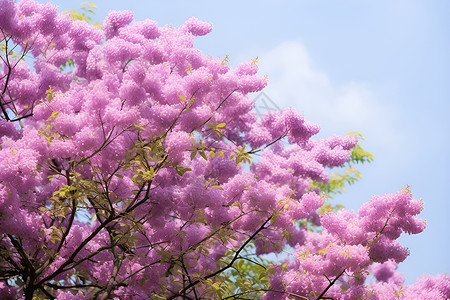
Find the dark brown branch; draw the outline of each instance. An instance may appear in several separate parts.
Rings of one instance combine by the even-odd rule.
[[[36,280],[37,276],[35,269],[29,258],[19,241],[16,240],[12,235],[8,234],[8,236],[11,242],[20,255],[25,266],[25,270],[23,270],[23,277],[25,284],[24,295],[25,293],[25,300],[32,300],[35,288],[35,287],[40,285],[35,285],[34,282]]]
[[[309,298],[293,293],[285,291],[280,290],[268,289],[259,289],[255,290],[247,291],[239,293],[226,297],[222,298],[222,300],[231,299],[240,299],[236,297],[238,297],[242,295],[251,294],[249,293],[266,292],[271,292],[280,293],[295,297],[303,299],[308,300]]]
[[[111,293],[117,285],[116,280],[116,278],[118,274],[122,264],[123,260],[123,255],[118,255],[115,250],[116,249],[112,248],[113,256],[114,254],[113,266],[113,270],[110,278],[105,289],[105,291],[100,300],[106,300],[110,298]],[[110,236],[112,244],[113,242],[113,238],[111,234]]]
[[[235,253],[233,259],[225,266],[217,271],[203,277],[202,280],[197,280],[192,283],[188,285],[176,294],[168,298],[168,300],[170,300],[174,299],[179,296],[183,295],[186,291],[193,287],[202,281],[208,279],[217,275],[232,267],[235,262],[235,261],[239,259],[239,255],[243,250],[256,236],[260,231],[264,229],[267,223],[272,219],[272,215],[245,241]]]
[[[146,265],[145,265],[139,269],[134,272],[123,278],[121,282],[118,283],[118,286],[121,286],[125,284],[125,282],[133,276],[147,268],[153,265],[161,263],[161,261],[160,260],[153,262]]]
[[[186,276],[189,283],[190,284],[192,284],[192,281],[189,274],[188,270],[185,265],[183,259],[183,257],[180,258],[181,265],[185,273],[184,275],[183,273],[183,287],[185,285],[186,279],[185,280]],[[199,299],[195,287],[193,287],[193,291],[195,299],[197,300]],[[186,297],[186,293],[185,294],[184,292],[183,297]]]
[[[105,228],[105,226],[115,219],[114,217],[110,217],[103,221],[85,240],[83,240],[80,244],[74,251],[71,255],[64,263],[60,265],[60,267],[51,274],[42,279],[41,280],[38,284],[38,285],[42,285],[43,283],[52,279],[64,271],[65,267],[72,263],[74,260],[76,256],[93,238],[97,236],[97,235],[101,230]]]
[[[110,140],[109,140],[111,137],[115,128],[114,125],[110,132],[107,138],[102,144],[99,149],[98,149],[95,151],[90,155],[80,160],[77,164],[78,165],[79,165],[88,160],[99,153],[101,151],[107,147],[110,144],[118,137],[132,127],[132,124],[117,134]]]
[[[22,259],[22,260],[25,265],[25,267],[30,273],[34,273],[34,268],[30,260],[30,259],[21,245],[12,235],[8,234],[8,236],[15,249],[16,249]]]
[[[284,134],[275,140],[264,146],[265,147],[255,149],[247,152],[248,154],[252,154],[256,153],[265,149],[282,139],[287,136],[287,133],[284,133]]]
[[[47,281],[52,279],[62,272],[67,271],[65,268],[73,262],[77,254],[103,229],[107,227],[111,222],[125,215],[133,210],[145,202],[149,197],[144,197],[141,201],[131,206],[127,207],[127,209],[121,213],[117,215],[111,215],[102,222],[74,251],[68,259],[56,270],[51,274],[42,279],[38,284],[40,285]],[[164,164],[167,158],[167,154],[161,162],[155,168],[155,174]],[[145,184],[143,184],[142,189]]]
[[[154,181],[150,180],[142,185],[139,191],[136,195],[134,199],[128,206],[125,210],[124,213],[128,213],[132,211],[149,199],[149,194],[152,182]],[[155,167],[154,170],[155,175],[164,165],[167,160],[168,157],[167,153],[158,163]],[[146,184],[148,185],[147,188],[145,196],[139,202],[135,203],[137,200],[138,196],[142,191]]]
[[[7,65],[8,69],[7,78],[6,76],[5,84],[3,90],[1,94],[4,95],[7,89],[8,84],[12,70],[12,66],[11,68],[8,57],[8,41],[5,41],[5,46],[6,60],[5,64]]]
[[[10,122],[16,122],[29,117],[33,116],[33,113],[29,113],[29,114],[15,118],[16,119],[9,119]]]
[[[340,277],[340,275],[341,277],[343,273],[344,275],[345,269],[337,276],[336,276],[334,280],[330,282],[328,286],[326,288],[319,296],[317,299],[317,300],[322,299],[331,299],[327,297],[324,297],[324,296],[326,293],[335,283]],[[327,279],[329,280],[328,277]]]
[[[79,288],[77,289],[84,288],[94,287],[97,288],[101,288],[101,286],[96,284],[75,284],[67,286],[58,285],[51,283],[46,283],[45,286],[47,286],[53,289],[70,289]]]
[[[234,92],[238,90],[239,89],[235,89],[227,95],[220,103],[216,109],[213,111],[215,112],[219,110],[220,108],[225,102]],[[211,120],[214,115],[214,112],[211,116],[200,125],[196,128],[200,128],[201,127]],[[195,130],[197,129],[193,129],[192,132]]]
[[[72,198],[72,209],[68,224],[62,236],[56,252],[60,252],[61,249],[71,229],[73,222],[74,221],[77,209],[76,204],[76,199],[75,199],[72,194],[70,197]],[[70,186],[71,186],[70,174],[70,170],[66,170],[66,179],[69,187]]]
[[[175,119],[169,127],[162,136],[161,138],[165,137],[173,128],[178,120],[181,116],[183,112],[187,109],[193,105],[189,105],[189,102],[186,102],[183,108],[179,113]],[[194,99],[193,98],[200,88],[194,91],[194,92],[190,98],[190,99]]]

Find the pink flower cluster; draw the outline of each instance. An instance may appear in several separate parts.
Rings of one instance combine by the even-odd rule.
[[[379,299],[386,292],[376,288],[390,283],[390,292],[400,288],[405,279],[395,272],[398,263],[402,262],[408,255],[407,249],[399,244],[396,240],[402,232],[417,234],[425,229],[425,221],[416,217],[423,208],[422,201],[413,199],[409,190],[406,188],[394,194],[387,194],[381,197],[375,196],[361,207],[357,214],[344,209],[337,212],[327,212],[321,216],[321,224],[323,229],[320,235],[308,232],[305,243],[296,245],[294,254],[295,260],[289,263],[287,273],[279,270],[278,274],[283,281],[273,279],[272,286],[278,289],[286,288],[289,292],[301,295],[308,295],[315,299],[325,290],[329,283],[328,279],[332,280],[338,278],[339,282],[327,292],[327,296],[343,299],[352,299],[359,295],[365,295],[373,289],[373,299]],[[365,286],[368,268],[375,276],[378,283]],[[279,299],[279,295],[275,293],[268,293],[265,299]],[[450,278],[444,276],[444,281]],[[344,287],[344,293],[339,286]]]

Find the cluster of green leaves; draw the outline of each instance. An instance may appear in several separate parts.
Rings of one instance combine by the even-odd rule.
[[[213,160],[217,152],[223,159],[225,153],[221,150],[219,150],[214,147],[210,147],[203,145],[203,141],[199,141],[198,143],[192,142],[195,143],[189,151],[191,152],[191,153],[190,157],[192,161],[196,156],[198,153],[204,160],[208,160],[208,158],[207,154],[209,154],[210,158]]]
[[[195,99],[195,95],[194,95],[189,99],[185,99],[187,98],[182,95],[178,95],[179,98],[184,102],[185,102],[186,111],[191,112],[192,112],[191,108],[190,108],[194,103]]]
[[[131,170],[134,174],[131,180],[139,187],[142,183],[151,181],[155,175],[154,166],[167,154],[164,149],[162,137],[157,137],[150,141],[145,141],[141,139],[136,140],[126,154],[126,158],[121,171]],[[136,124],[135,127],[138,130],[143,130],[143,127]],[[115,176],[123,178],[120,174],[116,173]]]
[[[81,8],[78,10],[70,9],[66,9],[65,8],[64,13],[68,14],[73,20],[79,20],[84,21],[88,23],[101,29],[101,23],[97,22],[93,23],[93,18],[92,18],[95,14],[94,8],[95,10],[97,7],[94,3],[82,2],[81,4]]]
[[[207,154],[209,154],[210,158],[214,159],[215,155],[218,154],[223,158],[225,157],[224,151],[215,148],[210,146],[210,147],[203,145],[203,140],[200,139],[198,142],[193,142],[194,146],[189,150],[191,153],[191,161],[195,158],[198,153],[203,159],[208,160]],[[229,159],[231,160],[235,159],[236,165],[240,165],[242,163],[252,163],[252,156],[250,155],[253,151],[247,151],[245,146],[238,146],[234,151],[230,153]],[[225,123],[221,123],[213,122],[215,123],[206,124],[210,131],[216,134],[218,138],[221,138],[223,134],[221,128],[223,128],[227,125]]]
[[[59,112],[60,111],[53,111],[50,117],[46,120],[45,125],[41,126],[38,130],[41,135],[45,137],[50,146],[53,140],[57,135],[53,130],[54,129],[54,125],[53,120],[58,116]]]
[[[241,147],[237,147],[234,151],[230,156],[230,159],[235,159],[236,165],[240,165],[242,162],[246,163],[250,163],[252,162],[252,158],[248,151],[245,150],[245,146]]]
[[[225,127],[226,124],[224,123],[219,123],[215,122],[212,124],[207,124],[207,125],[211,130],[212,132],[216,133],[219,138],[223,135],[222,131],[219,129]]]
[[[220,289],[217,291],[218,299],[241,299],[238,295],[246,294],[245,299],[260,299],[264,293],[264,291],[270,288],[269,275],[274,273],[274,270],[270,260],[254,255],[255,247],[254,243],[249,243],[240,256],[229,270],[223,273],[217,278],[221,284],[219,285]],[[218,267],[228,264],[234,256],[235,251],[231,250],[226,253],[224,257],[217,262]]]
[[[53,90],[51,85],[50,87],[49,85],[49,89],[46,90],[46,95],[45,99],[41,99],[40,102],[47,106],[52,112],[50,116],[45,122],[38,130],[38,131],[41,135],[45,137],[49,145],[51,145],[52,141],[56,138],[62,140],[66,139],[70,139],[70,137],[64,135],[56,132],[54,130],[54,125],[53,121],[56,119],[59,114],[59,111],[53,111],[48,104],[53,100],[55,96],[58,92]]]

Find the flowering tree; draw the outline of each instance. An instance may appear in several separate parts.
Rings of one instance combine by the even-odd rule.
[[[225,59],[207,57],[193,47],[193,38],[211,32],[212,25],[192,18],[178,28],[157,26],[155,21],[133,22],[133,12],[110,12],[100,28],[58,12],[56,7],[31,1],[0,0],[1,59],[0,80],[0,109],[0,294],[3,299],[203,299],[357,299],[447,299],[450,295],[450,279],[448,275],[421,278],[414,286],[402,286],[404,280],[394,269],[408,256],[407,250],[396,241],[402,232],[417,234],[425,228],[425,221],[417,218],[423,202],[413,199],[408,188],[382,196],[375,196],[356,213],[345,210],[326,210],[323,192],[330,177],[326,169],[346,164],[357,142],[354,136],[335,136],[318,140],[310,138],[319,131],[319,126],[308,122],[292,109],[268,113],[259,119],[252,110],[254,103],[246,94],[262,90],[268,81],[257,73],[257,61],[243,62],[232,70]],[[280,252],[288,244],[296,251],[285,263],[267,265],[259,263],[258,254]],[[255,283],[243,275],[248,264],[259,274]],[[366,282],[369,272],[375,275],[376,281]]]

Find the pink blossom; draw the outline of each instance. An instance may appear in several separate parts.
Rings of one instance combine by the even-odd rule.
[[[133,19],[133,12],[129,11],[110,11],[106,17],[103,23],[103,29],[105,33],[105,35],[107,39],[111,39],[113,37],[118,34],[119,29],[131,23]]]
[[[180,28],[181,31],[185,31],[190,33],[196,36],[200,36],[208,34],[212,29],[212,24],[210,23],[205,22],[201,21],[194,17],[188,19]]]

